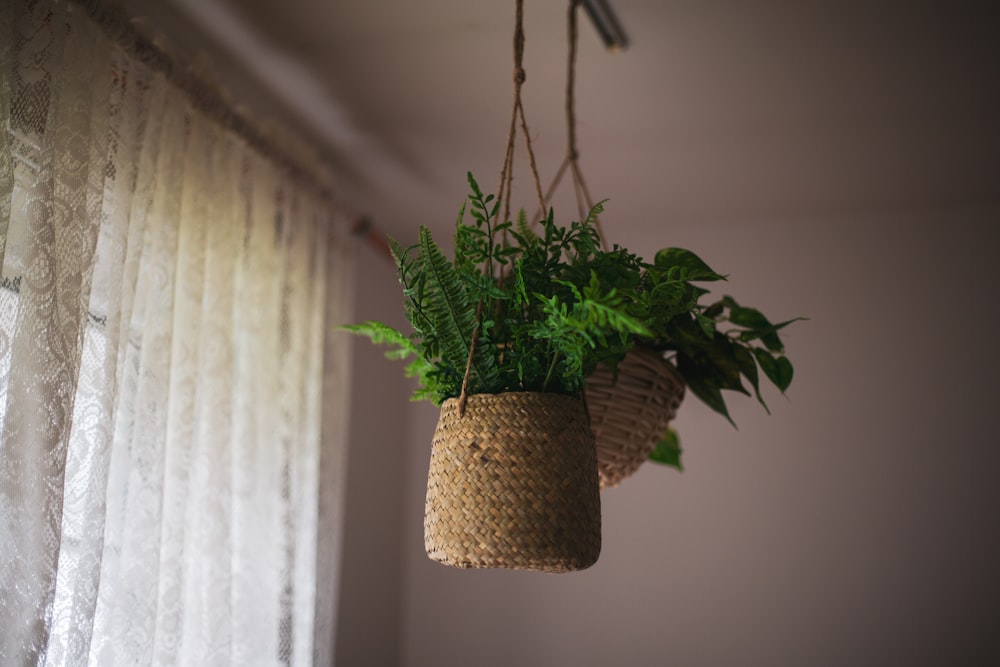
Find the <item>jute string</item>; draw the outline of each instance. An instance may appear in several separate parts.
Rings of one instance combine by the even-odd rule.
[[[521,95],[522,87],[526,79],[526,72],[523,65],[525,38],[523,25],[524,5],[523,0],[515,0],[515,26],[513,38],[513,53],[514,61],[513,76],[514,88],[512,109],[496,200],[503,203],[503,221],[510,220],[510,199],[512,187],[514,154],[518,126],[523,137],[539,207],[544,211],[546,206],[542,188]],[[459,399],[459,415],[464,417],[473,358],[481,327],[481,317],[484,304],[481,298],[477,306],[477,326],[470,341],[469,351]]]
[[[568,58],[565,108],[567,128],[567,153],[549,187],[545,192],[544,201],[550,201],[567,170],[572,174],[574,193],[580,218],[584,219],[594,205],[580,166],[579,153],[577,144],[575,102],[575,87],[578,34],[578,8],[581,0],[570,0],[567,23],[568,27]],[[595,217],[594,222],[602,248],[608,249],[599,218]],[[543,202],[541,212],[546,210]]]
[[[525,38],[523,26],[523,0],[516,0],[515,25],[513,41],[514,66],[513,73],[514,89],[512,111],[497,194],[498,200],[504,202],[504,221],[510,218],[510,198],[513,173],[513,161],[517,130],[519,119],[538,201],[544,211],[545,205],[543,194],[523,105],[521,91],[526,78],[526,72],[523,65]]]
[[[546,213],[547,205],[568,170],[571,174],[578,212],[582,221],[595,206],[581,168],[577,143],[575,101],[575,88],[578,34],[578,8],[581,0],[570,0],[567,19],[568,43],[568,57],[565,107],[567,130],[567,153],[548,188],[543,192],[522,101],[521,90],[526,78],[523,60],[525,39],[523,27],[523,0],[516,0],[516,13],[513,43],[514,63],[513,77],[514,83],[513,105],[497,194],[498,201],[502,202],[504,220],[510,220],[510,196],[512,187],[514,151],[519,120],[539,207],[535,220]],[[464,415],[469,380],[474,352],[480,329],[478,325],[472,337],[460,395],[459,414]],[[595,216],[594,221],[601,247],[606,250],[607,244],[599,217]],[[481,321],[483,304],[481,299],[477,309],[477,322]]]

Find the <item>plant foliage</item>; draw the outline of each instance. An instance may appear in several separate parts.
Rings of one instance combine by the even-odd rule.
[[[604,204],[596,205],[585,220],[559,227],[550,209],[535,232],[522,213],[517,223],[499,219],[499,202],[482,192],[472,175],[468,174],[470,193],[459,214],[454,236],[455,258],[449,261],[426,228],[421,228],[417,243],[406,248],[390,241],[403,289],[405,312],[413,331],[408,336],[381,323],[369,322],[347,328],[391,347],[388,357],[410,360],[406,372],[420,383],[414,397],[440,402],[460,394],[467,365],[469,369],[468,392],[545,391],[576,395],[584,389],[587,377],[602,363],[614,367],[634,345],[646,345],[661,352],[678,370],[693,394],[732,423],[723,392],[732,391],[754,396],[768,410],[760,390],[762,377],[784,392],[792,382],[793,370],[778,332],[799,318],[773,323],[757,309],[741,305],[728,295],[713,300],[700,284],[726,280],[689,249],[669,247],[659,251],[650,264],[618,245],[603,251],[594,223]],[[667,434],[652,458],[680,468],[680,450],[676,434]]]
[[[671,355],[690,390],[709,407],[732,421],[722,391],[727,390],[750,395],[747,384],[764,409],[768,410],[760,390],[761,374],[783,393],[792,381],[793,367],[787,357],[778,332],[799,318],[773,323],[757,309],[741,305],[728,295],[705,304],[709,291],[693,283],[721,281],[727,279],[713,270],[693,252],[679,248],[666,248],[657,253],[653,264],[646,266],[641,278],[641,288],[630,305],[629,313],[643,321],[653,335],[638,337],[637,342]]]
[[[470,194],[455,226],[455,259],[449,260],[425,227],[420,230],[417,243],[406,248],[390,243],[402,283],[406,315],[413,331],[409,336],[376,321],[345,328],[392,347],[386,356],[411,360],[406,372],[420,380],[414,398],[427,398],[438,404],[460,394],[467,365],[469,369],[468,394],[514,391],[539,391],[579,395],[587,378],[602,360],[622,358],[636,335],[651,335],[651,331],[627,310],[629,302],[616,288],[607,288],[599,276],[600,268],[614,263],[601,248],[593,222],[601,208],[597,207],[586,220],[562,228],[555,223],[551,210],[541,223],[540,233],[534,233],[523,218],[516,231],[512,222],[498,220],[499,204],[492,195],[485,195],[469,173]]]

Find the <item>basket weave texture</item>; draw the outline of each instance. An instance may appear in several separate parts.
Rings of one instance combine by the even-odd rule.
[[[459,416],[458,399],[445,400],[433,438],[424,520],[426,550],[430,559],[460,568],[503,568],[561,572],[583,569],[597,561],[601,546],[601,511],[594,440],[582,401],[551,393],[513,392],[509,393],[469,395],[464,416]]]
[[[644,347],[637,347],[632,349],[619,364],[617,378],[603,365],[587,381],[586,397],[591,426],[595,435],[601,488],[613,487],[634,473],[648,457],[676,414],[684,395],[684,381],[671,363],[663,359],[657,351]]]

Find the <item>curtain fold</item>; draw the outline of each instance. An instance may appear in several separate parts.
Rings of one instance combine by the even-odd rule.
[[[200,109],[197,101],[112,38],[79,5],[43,0],[16,0],[0,9],[0,601],[0,665],[210,664],[329,664],[339,544],[340,472],[345,438],[347,344],[328,332],[347,317],[352,269],[350,244],[328,195]]]

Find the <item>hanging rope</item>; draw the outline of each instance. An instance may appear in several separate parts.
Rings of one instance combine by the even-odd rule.
[[[570,0],[568,14],[568,58],[565,108],[567,127],[567,153],[544,197],[545,202],[550,201],[567,170],[571,172],[579,216],[583,220],[593,207],[594,203],[579,165],[579,152],[577,146],[575,105],[575,84],[578,32],[577,10],[582,0]],[[599,218],[594,217],[595,227],[603,249],[607,248],[605,239]],[[542,212],[546,209],[543,203]]]
[[[515,0],[515,27],[513,39],[514,66],[513,71],[514,90],[512,110],[497,195],[497,201],[503,203],[503,221],[510,220],[510,201],[512,186],[514,152],[519,119],[521,133],[524,139],[537,198],[541,209],[545,210],[545,203],[521,96],[521,90],[526,78],[523,60],[525,39],[523,27],[523,0]],[[481,325],[474,330],[470,341],[469,352],[459,399],[459,415],[464,416],[473,359]],[[483,305],[483,298],[477,305],[476,321],[481,324]]]
[[[523,27],[523,0],[516,0],[515,30],[513,40],[514,65],[513,74],[514,88],[513,105],[501,173],[500,184],[497,189],[497,198],[504,203],[503,220],[510,220],[510,199],[513,175],[513,161],[518,123],[520,118],[520,126],[529,159],[529,163],[539,204],[544,211],[545,205],[542,189],[521,96],[521,90],[526,78],[523,60],[525,39]]]
[[[513,163],[517,132],[520,120],[520,130],[524,140],[539,207],[536,219],[545,214],[547,204],[567,170],[571,172],[580,219],[584,219],[594,205],[580,168],[576,137],[575,94],[575,73],[578,39],[577,10],[581,0],[570,0],[568,16],[568,36],[569,48],[566,92],[567,154],[548,190],[543,193],[521,95],[521,90],[526,78],[523,61],[525,39],[523,27],[523,0],[515,0],[516,6],[513,43],[514,63],[513,75],[514,89],[512,110],[497,194],[497,200],[502,203],[504,221],[510,220],[510,203],[513,175]],[[470,339],[470,348],[460,393],[459,416],[464,415],[474,352],[480,330],[478,325]],[[599,219],[595,217],[594,223],[602,248],[607,247]],[[477,322],[481,321],[483,302],[482,298],[477,305]]]

